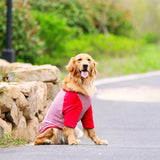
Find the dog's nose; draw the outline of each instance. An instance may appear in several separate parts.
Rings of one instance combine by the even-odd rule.
[[[83,69],[86,70],[87,70],[88,66],[88,64],[83,64]]]

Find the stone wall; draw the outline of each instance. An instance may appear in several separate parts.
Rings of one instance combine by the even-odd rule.
[[[39,129],[39,124],[43,119],[47,111],[56,95],[59,91],[60,87],[59,88],[60,80],[60,72],[57,67],[49,65],[35,66],[30,64],[20,63],[9,63],[5,61],[0,59],[0,134],[3,132],[10,132],[17,137],[25,139],[29,142],[34,141]]]

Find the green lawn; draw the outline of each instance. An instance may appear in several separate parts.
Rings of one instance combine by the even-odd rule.
[[[97,79],[103,78],[120,76],[130,74],[141,73],[153,71],[160,70],[160,46],[153,44],[144,44],[136,54],[126,55],[125,57],[125,53],[123,56],[118,57],[106,56],[106,54],[97,55],[95,54],[93,58],[98,62],[98,63],[97,67],[98,71]],[[63,69],[62,70],[62,80],[64,79],[67,73],[67,71]]]
[[[137,54],[128,56],[118,57],[117,58],[109,57],[102,56],[101,59],[98,60],[98,68],[99,74],[97,77],[97,78],[101,78],[112,77],[130,74],[137,73],[142,73],[151,71],[160,70],[160,48],[154,44],[148,44],[144,46],[143,46]]]

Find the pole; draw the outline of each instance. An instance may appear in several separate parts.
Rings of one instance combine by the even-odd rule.
[[[2,59],[4,59],[10,62],[15,62],[15,52],[12,48],[12,0],[7,0],[7,25],[6,38],[7,36],[6,45],[6,50],[3,50],[2,53]]]

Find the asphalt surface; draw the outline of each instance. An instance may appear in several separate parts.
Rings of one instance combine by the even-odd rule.
[[[160,93],[160,72],[156,72],[155,74],[149,74],[139,75],[127,77],[123,77],[119,79],[109,79],[102,81],[98,81],[95,83],[97,87],[97,91],[93,99],[93,108],[96,132],[100,139],[109,140],[109,145],[104,145],[102,146],[93,144],[89,139],[83,138],[81,139],[82,143],[79,145],[74,146],[64,145],[53,145],[33,146],[15,147],[0,149],[0,160],[22,160],[69,160],[160,160]]]

